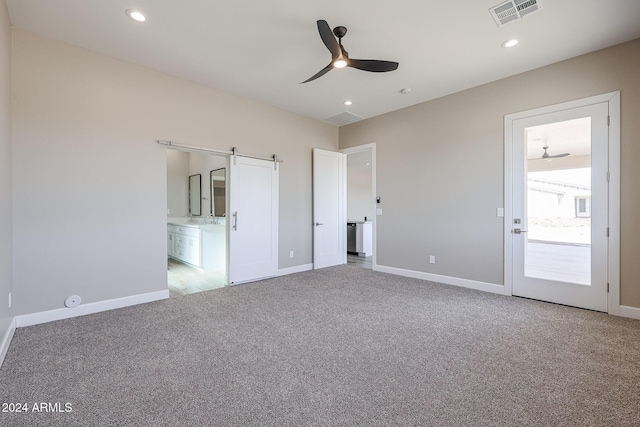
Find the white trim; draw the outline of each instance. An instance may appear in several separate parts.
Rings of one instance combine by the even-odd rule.
[[[371,149],[371,163],[372,195],[371,193],[373,207],[372,228],[372,269],[375,270],[377,266],[377,205],[376,201],[377,193],[377,183],[376,179],[377,173],[377,163],[376,142],[366,144],[347,148],[340,150],[343,154],[349,154],[361,152]],[[348,201],[348,193],[346,196],[346,202]],[[345,203],[345,210],[347,204]]]
[[[620,305],[620,235],[621,231],[620,222],[620,213],[621,197],[620,193],[621,183],[620,161],[621,145],[620,139],[621,135],[620,126],[621,128],[620,91],[613,93],[608,102],[610,122],[609,127],[609,234],[608,248],[609,260],[608,280],[609,284],[608,305],[608,313],[615,315],[621,315],[627,317],[634,317],[623,314],[624,311]]]
[[[385,266],[377,265],[374,270],[381,272],[435,282],[444,284],[473,289],[496,294],[504,294],[504,287],[501,285],[453,277],[434,274],[417,271]]]
[[[608,103],[610,120],[609,133],[609,170],[610,174],[608,207],[609,213],[609,227],[610,231],[608,245],[609,261],[608,280],[609,284],[608,305],[608,313],[616,315],[624,315],[630,310],[623,310],[619,303],[620,299],[620,136],[620,90],[590,97],[511,114],[504,115],[504,202],[505,206],[504,227],[504,295],[512,295],[512,252],[511,225],[513,221],[512,172],[513,121],[520,119],[576,108],[602,103]]]
[[[512,292],[513,268],[512,264],[513,254],[513,242],[511,238],[511,226],[513,222],[513,202],[512,198],[513,184],[512,182],[513,170],[512,158],[513,154],[513,118],[507,115],[504,119],[504,206],[503,229],[504,242],[503,245],[504,250],[503,255],[504,273],[503,277],[504,289],[504,295],[511,296]]]
[[[169,298],[169,289],[165,290],[96,302],[84,304],[74,308],[64,308],[47,311],[16,316],[16,327],[23,327],[65,319],[106,311],[119,308],[161,300]]]
[[[3,338],[0,342],[0,366],[1,368],[10,345],[12,339],[16,329],[16,322],[15,318],[12,318],[8,329]]]
[[[619,305],[618,308],[616,315],[623,317],[625,317],[635,319],[640,319],[640,308],[633,307],[627,306],[623,306]],[[613,314],[615,313],[610,313]]]
[[[303,272],[311,270],[313,270],[313,263],[308,263],[310,264],[305,264],[287,268],[283,268],[278,270],[277,277],[283,276],[291,274]]]

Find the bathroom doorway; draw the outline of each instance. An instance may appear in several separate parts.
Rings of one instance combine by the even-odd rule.
[[[167,149],[167,280],[171,298],[220,288],[228,285],[227,226],[229,157],[224,156],[171,149]]]
[[[347,265],[368,269],[373,269],[375,254],[375,219],[377,211],[375,191],[375,144],[368,144],[363,146],[353,147],[342,151],[347,156],[347,187],[346,196],[347,212],[346,235]]]

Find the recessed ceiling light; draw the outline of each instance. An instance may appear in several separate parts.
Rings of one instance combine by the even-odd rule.
[[[132,19],[139,22],[143,22],[146,21],[146,16],[141,12],[136,10],[130,9],[126,10],[126,15]]]
[[[407,94],[411,93],[412,89],[408,87],[401,89],[399,92],[403,94]]]
[[[516,46],[519,42],[519,40],[515,38],[512,38],[502,43],[502,47],[508,48]]]
[[[348,100],[347,99],[344,103],[344,105],[348,106],[352,105],[352,101]]]

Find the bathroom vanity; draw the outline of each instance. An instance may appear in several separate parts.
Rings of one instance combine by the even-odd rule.
[[[177,260],[206,271],[211,271],[224,270],[226,266],[226,226],[214,224],[183,223],[176,221],[167,223],[168,243],[168,255]]]

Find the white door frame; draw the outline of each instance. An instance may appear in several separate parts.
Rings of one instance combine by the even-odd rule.
[[[620,91],[604,94],[516,113],[504,115],[504,203],[505,211],[503,232],[504,236],[504,294],[512,296],[513,274],[513,247],[511,230],[513,221],[513,186],[512,182],[513,170],[513,121],[524,118],[601,103],[608,103],[609,109],[609,171],[610,175],[608,207],[609,211],[608,270],[609,291],[608,296],[608,314],[621,315],[620,304]]]
[[[371,150],[371,171],[372,187],[371,202],[373,206],[373,210],[374,214],[372,218],[372,271],[378,271],[377,264],[377,208],[376,199],[377,195],[376,184],[376,142],[367,144],[351,147],[340,150],[340,152],[346,155]],[[346,248],[346,241],[345,246]]]

